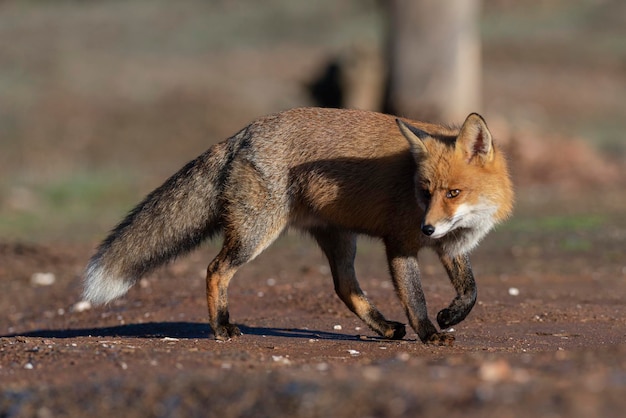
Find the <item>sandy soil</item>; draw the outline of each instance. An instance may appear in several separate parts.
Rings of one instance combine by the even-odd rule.
[[[457,338],[453,348],[422,345],[411,331],[403,341],[380,340],[343,306],[333,292],[329,272],[321,253],[305,238],[289,233],[239,274],[230,288],[231,314],[245,335],[229,342],[214,341],[205,320],[203,269],[218,248],[214,243],[146,277],[122,299],[104,308],[83,309],[79,303],[80,273],[92,249],[85,247],[0,244],[0,278],[2,282],[0,328],[0,410],[3,416],[108,416],[123,412],[123,416],[415,416],[423,414],[454,416],[561,416],[565,417],[620,416],[626,405],[626,308],[626,270],[622,264],[626,227],[618,214],[590,228],[580,227],[576,232],[538,231],[530,234],[512,224],[493,234],[475,254],[474,265],[479,287],[479,301],[468,318],[452,330]],[[382,249],[378,243],[362,239],[357,268],[367,294],[388,317],[406,322],[388,279]],[[432,317],[453,298],[452,289],[434,259],[426,254],[423,261],[424,285]]]

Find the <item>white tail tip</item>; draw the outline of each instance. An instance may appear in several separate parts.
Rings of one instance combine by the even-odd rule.
[[[104,268],[96,265],[90,265],[86,271],[85,282],[85,287],[83,293],[83,298],[95,305],[105,304],[125,294],[132,285],[132,281],[109,274]]]

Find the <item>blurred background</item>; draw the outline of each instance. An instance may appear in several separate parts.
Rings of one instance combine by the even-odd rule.
[[[136,202],[172,173],[214,143],[223,140],[259,116],[298,106],[358,107],[432,121],[460,124],[468,112],[479,111],[486,119],[498,143],[508,151],[519,196],[518,213],[530,215],[535,209],[549,213],[606,211],[623,214],[626,158],[626,3],[622,0],[551,0],[520,2],[509,0],[391,1],[335,0],[239,0],[103,0],[95,1],[5,0],[0,3],[0,241],[56,241],[97,242]]]

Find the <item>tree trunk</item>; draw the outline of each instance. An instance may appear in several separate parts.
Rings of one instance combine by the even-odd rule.
[[[468,113],[481,110],[481,68],[480,37],[478,25],[480,10],[480,0],[388,0],[387,5],[390,18],[388,54],[389,68],[388,111],[401,115],[416,118],[449,122],[461,122]]]

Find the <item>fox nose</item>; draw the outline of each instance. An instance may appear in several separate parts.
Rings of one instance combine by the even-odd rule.
[[[422,227],[421,229],[424,234],[428,236],[431,236],[435,231],[435,227],[431,225],[427,224],[428,225],[422,225]]]

